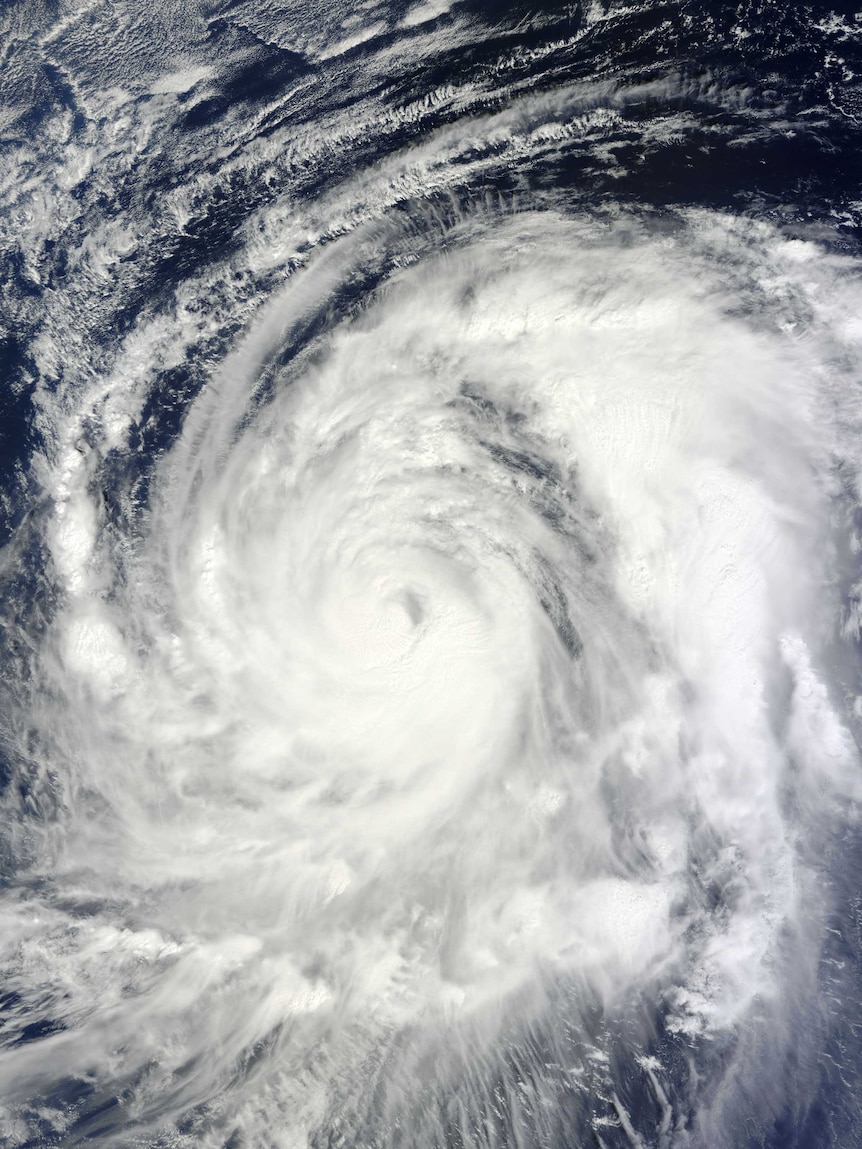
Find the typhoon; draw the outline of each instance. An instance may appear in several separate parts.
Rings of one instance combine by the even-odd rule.
[[[668,2],[508,5],[466,0],[331,2],[237,0],[18,0],[0,13],[0,530],[0,1141],[11,1149],[85,1145],[145,1149],[844,1149],[862,1146],[862,569],[862,18],[839,6]]]

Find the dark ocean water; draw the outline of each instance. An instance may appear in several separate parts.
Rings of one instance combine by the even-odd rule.
[[[16,1149],[84,1145],[233,1149],[754,1149],[862,1146],[862,876],[859,646],[862,530],[862,14],[842,5],[620,3],[511,5],[459,2],[336,4],[24,0],[0,11],[0,700],[0,1143]]]

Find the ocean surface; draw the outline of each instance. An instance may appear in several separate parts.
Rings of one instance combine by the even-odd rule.
[[[0,1145],[23,1149],[851,1149],[862,1144],[862,15],[844,4],[389,0],[11,0],[0,11]]]

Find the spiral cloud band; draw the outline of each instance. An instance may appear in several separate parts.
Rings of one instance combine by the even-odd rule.
[[[739,152],[803,130],[726,77],[599,67],[602,35],[632,45],[627,8],[488,23],[484,14],[441,5],[312,18],[248,3],[164,26],[172,68],[121,4],[129,75],[101,55],[102,16],[77,11],[34,31],[71,92],[19,146],[19,164],[53,172],[3,189],[24,261],[9,295],[30,415],[5,487],[2,970],[0,1124],[6,1144],[395,1149],[855,1144],[859,1005],[852,906],[859,865],[858,536],[862,289],[856,250],[800,203],[785,220],[694,195],[633,194],[621,151],[638,146],[641,169],[686,135],[732,121]]]

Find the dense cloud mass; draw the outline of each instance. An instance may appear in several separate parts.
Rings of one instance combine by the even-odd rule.
[[[2,490],[0,722],[0,1140],[14,1149],[88,1144],[156,1149],[699,1149],[862,1145],[860,755],[862,368],[858,87],[862,18],[834,9],[642,3],[507,8],[464,2],[337,4],[64,0],[11,6],[2,17]]]

